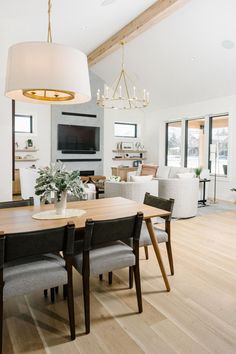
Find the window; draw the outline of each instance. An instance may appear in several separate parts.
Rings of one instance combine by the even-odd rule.
[[[205,141],[204,136],[205,124],[205,120],[206,119],[203,118],[199,119],[195,119],[186,121],[186,131],[185,154],[185,166],[192,168],[203,167],[204,165],[204,153],[205,149],[204,144]]]
[[[182,124],[181,120],[176,122],[166,123],[166,165],[169,166],[177,166],[177,167],[181,166],[181,149],[182,129]]]
[[[115,122],[114,127],[114,133],[115,137],[119,137],[136,138],[137,136],[137,124],[127,123],[121,123]]]
[[[32,116],[28,115],[15,115],[15,133],[32,133]]]
[[[228,126],[229,124],[229,120],[228,115],[223,115],[225,116],[220,116],[210,117],[209,125],[210,129],[209,134],[209,145],[213,144],[216,145],[216,154],[209,154],[209,166],[210,172],[219,175],[227,175],[228,157],[228,148],[229,130]]]

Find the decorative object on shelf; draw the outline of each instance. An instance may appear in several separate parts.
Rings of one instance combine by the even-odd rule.
[[[141,142],[136,142],[135,144],[135,148],[138,150],[144,150],[144,145],[141,144]]]
[[[197,178],[201,178],[200,177],[202,171],[202,167],[199,167],[194,169],[195,175]]]
[[[32,139],[27,139],[26,144],[26,150],[28,148],[32,148],[33,147],[33,143]]]
[[[83,183],[80,178],[79,171],[67,171],[64,165],[60,162],[52,164],[48,167],[38,169],[39,176],[36,180],[35,190],[35,194],[41,197],[42,200],[47,200],[51,198],[51,192],[55,192],[55,206],[57,215],[61,215],[65,214],[66,206],[66,202],[67,192],[71,192],[72,195],[78,198],[83,199],[85,196],[85,192]]]
[[[117,78],[111,86],[111,87],[106,86],[103,95],[99,88],[97,91],[97,105],[103,108],[126,110],[138,108],[143,108],[147,107],[150,101],[149,91],[148,93],[145,88],[142,91],[136,87],[130,78],[127,73],[124,66],[124,42],[121,42],[122,52],[122,60],[121,71]]]
[[[74,48],[54,43],[52,43],[51,18],[51,11],[52,1],[48,0],[48,31],[47,42],[25,42],[16,44],[9,48],[7,65],[6,86],[5,93],[7,97],[17,101],[24,101],[34,103],[61,104],[75,104],[88,102],[91,98],[87,58],[84,53]]]
[[[132,150],[133,148],[134,147],[132,142],[122,142],[122,150]]]
[[[142,161],[140,160],[136,160],[134,161],[133,162],[133,167],[138,167],[140,163],[141,165]]]

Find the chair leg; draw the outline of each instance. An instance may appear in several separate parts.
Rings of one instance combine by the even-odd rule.
[[[55,289],[53,288],[50,289],[51,302],[54,303],[55,301]]]
[[[2,337],[3,333],[3,294],[1,291],[0,298],[0,318],[1,316],[0,321],[0,354],[4,353],[3,352],[2,350],[3,342],[3,335]]]
[[[83,288],[84,306],[85,324],[86,334],[90,333],[90,296],[89,292],[90,288],[89,279],[89,274],[83,274]]]
[[[67,291],[68,293],[67,288],[68,288],[67,284],[64,284],[63,287],[63,299],[66,300],[67,296]]]
[[[149,259],[148,246],[144,246],[145,256],[147,261]]]
[[[109,272],[108,275],[108,282],[110,286],[112,283],[112,272]]]
[[[132,289],[133,287],[133,267],[129,267],[129,288]]]
[[[99,274],[99,280],[102,281],[103,279],[103,274]]]
[[[170,242],[166,242],[166,247],[168,256],[169,262],[170,267],[171,275],[174,275],[174,266],[172,252],[171,244]]]
[[[139,265],[137,262],[137,264],[133,266],[134,275],[136,288],[136,294],[137,296],[138,308],[140,314],[143,310],[142,303],[141,284],[140,277]]]
[[[72,284],[68,284],[67,289],[67,302],[68,306],[69,320],[70,324],[71,340],[74,340],[75,338],[75,326],[74,309],[74,301],[73,292],[73,288]]]
[[[48,290],[46,288],[44,291],[44,297],[46,298],[48,295]]]

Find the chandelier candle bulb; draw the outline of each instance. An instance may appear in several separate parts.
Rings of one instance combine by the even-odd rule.
[[[134,85],[133,90],[133,98],[136,99],[136,87]]]
[[[143,92],[143,100],[146,101],[146,89],[144,89]]]
[[[100,89],[98,89],[97,92],[97,101],[101,100],[100,99]]]
[[[146,97],[147,105],[150,101],[150,96],[149,92],[147,92]]]

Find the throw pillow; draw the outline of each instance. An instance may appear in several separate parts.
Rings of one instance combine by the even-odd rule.
[[[136,176],[132,175],[134,176],[130,176],[130,182],[147,182],[152,180],[153,178],[153,176],[152,175],[144,176]]]
[[[107,180],[107,181],[116,182],[120,182],[121,181],[121,177],[119,176],[110,176]]]
[[[159,166],[157,174],[157,177],[160,178],[167,179],[169,175],[170,169],[170,167],[168,166]]]
[[[196,175],[192,172],[188,172],[190,173],[179,173],[176,175],[177,177],[178,178],[184,179],[183,178],[185,179],[190,178],[194,178],[195,176]]]

